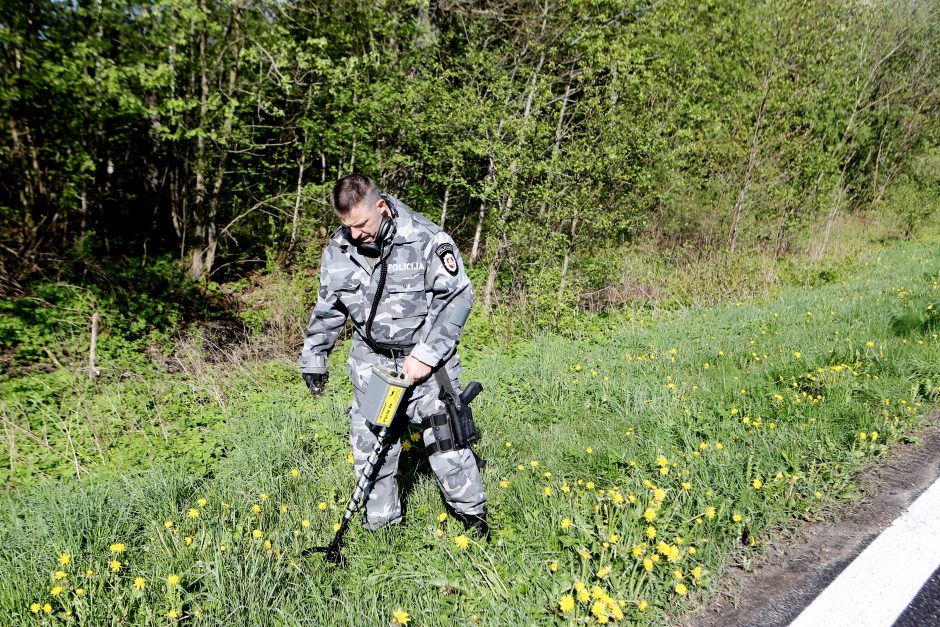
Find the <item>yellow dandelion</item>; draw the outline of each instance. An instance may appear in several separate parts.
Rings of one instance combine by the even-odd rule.
[[[78,596],[83,596],[85,592],[84,588],[83,588],[80,587],[75,589],[75,594]]]
[[[657,515],[655,510],[651,508],[646,508],[643,514],[643,518],[648,522],[651,522],[656,519]]]
[[[178,585],[181,579],[179,575],[173,574],[167,576],[166,581],[168,585],[172,587]]]
[[[681,485],[682,489],[687,491],[691,489],[691,484],[688,482],[682,482]]]
[[[570,491],[570,486],[566,483],[564,483],[561,487],[560,489],[563,493],[568,494]]]
[[[562,613],[567,613],[574,609],[575,603],[573,596],[569,594],[562,597],[559,602],[559,607]]]
[[[559,565],[557,561],[552,561],[549,566],[550,569],[553,573],[558,571]]]
[[[200,507],[205,507],[207,504],[207,500],[204,498],[199,498],[197,501],[197,505]]]
[[[47,602],[42,607],[43,612],[47,614],[51,614],[53,610],[53,609],[51,604]]]
[[[645,600],[640,600],[638,604],[638,610],[642,612],[643,611],[648,608],[648,602]]]
[[[198,510],[194,508],[190,508],[187,512],[187,516],[191,519],[195,519],[199,517],[199,513],[200,514]]]
[[[166,520],[163,524],[164,528],[169,529],[173,527],[174,523],[170,520]]]
[[[507,489],[509,485],[509,481],[504,479],[499,482],[499,487],[503,489]]]
[[[406,625],[410,621],[410,617],[408,613],[402,609],[398,608],[393,613],[393,620],[395,624],[402,625]]]
[[[643,565],[644,569],[648,572],[652,571],[654,567],[654,562],[648,557],[643,559]]]
[[[611,566],[605,566],[596,572],[596,576],[601,579],[605,578],[610,574],[611,570]]]
[[[261,506],[257,504],[253,504],[251,510],[252,508],[252,512],[256,514],[260,514],[262,510]]]
[[[113,572],[117,572],[120,570],[121,566],[121,562],[117,560],[111,560],[109,563],[109,567]]]
[[[585,486],[587,489],[592,490],[593,490],[595,486],[594,482],[590,481],[588,481]]]
[[[752,483],[753,488],[756,489],[761,489],[762,485],[763,485],[762,481],[759,479],[754,479]]]
[[[736,523],[738,523],[742,521],[742,517],[739,513],[734,513],[732,516],[732,520]]]
[[[707,506],[706,509],[705,513],[705,517],[709,519],[713,519],[716,515],[716,511],[715,507],[711,506]]]
[[[54,572],[54,578],[55,580],[59,580],[63,579],[67,577],[67,573],[64,571],[59,570]]]
[[[145,588],[146,584],[146,580],[142,577],[137,576],[134,580],[133,585],[135,589],[141,590]]]
[[[543,495],[547,497],[551,496],[552,492],[551,488],[547,486],[546,485],[543,489]]]
[[[296,478],[298,477],[300,473],[298,468],[291,468],[290,473],[291,477]]]
[[[442,523],[448,518],[448,514],[446,512],[442,512],[437,517],[437,522]]]
[[[680,595],[684,595],[687,593],[687,589],[686,585],[682,583],[677,583],[674,589],[676,593]]]
[[[175,608],[171,608],[166,614],[167,619],[176,619],[179,615],[177,610]]]
[[[252,537],[256,539],[260,539],[263,535],[261,529],[257,528],[252,531]]]
[[[191,546],[193,543],[194,538],[191,536],[185,536],[184,541],[187,546]]]
[[[53,596],[58,596],[62,591],[62,587],[60,586],[55,586],[50,590],[50,594]]]
[[[575,588],[578,599],[581,603],[587,603],[591,598],[589,593],[586,587],[582,582],[579,581],[575,583]]]
[[[588,560],[591,556],[591,552],[587,549],[582,547],[578,551],[579,556],[584,560]]]
[[[566,517],[561,520],[560,526],[564,531],[572,526],[572,520]]]
[[[62,553],[59,557],[59,561],[60,565],[65,566],[69,565],[71,561],[71,555],[68,553]]]
[[[303,519],[301,522],[301,526],[305,529],[309,528],[311,523],[308,519]]]
[[[465,535],[459,535],[454,538],[454,541],[458,548],[465,549],[469,546],[470,542],[469,538]]]
[[[41,609],[41,605],[38,603],[33,602],[30,606],[30,610],[34,613],[38,613]]]
[[[110,552],[117,554],[122,553],[125,549],[125,545],[122,543],[115,543],[111,544],[109,548]]]
[[[655,538],[656,536],[656,530],[654,526],[651,525],[646,528],[646,534],[647,538],[651,540]]]
[[[268,498],[268,494],[263,492],[261,494],[260,492],[259,498],[263,501],[267,500]]]

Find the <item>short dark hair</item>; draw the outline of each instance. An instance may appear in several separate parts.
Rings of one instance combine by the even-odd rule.
[[[369,177],[359,174],[351,174],[339,179],[334,185],[330,197],[331,206],[336,214],[341,217],[347,215],[352,208],[365,200],[378,199],[380,192],[376,185]]]

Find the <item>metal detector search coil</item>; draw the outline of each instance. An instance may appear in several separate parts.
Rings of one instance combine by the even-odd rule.
[[[403,374],[396,373],[386,369],[374,367],[372,375],[367,387],[365,396],[359,411],[368,423],[381,427],[389,427],[399,407],[405,391],[409,386]]]

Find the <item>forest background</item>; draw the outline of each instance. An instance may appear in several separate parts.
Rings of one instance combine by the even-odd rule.
[[[142,377],[141,405],[168,442],[166,421],[179,424],[182,440],[160,455],[191,449],[203,469],[218,452],[210,426],[223,419],[208,393],[180,393],[212,363],[220,377],[246,361],[295,360],[315,293],[320,251],[337,223],[325,198],[337,176],[362,171],[455,235],[474,282],[478,304],[463,343],[477,348],[552,332],[583,338],[617,310],[653,311],[771,294],[779,285],[819,285],[847,275],[867,251],[933,227],[940,197],[940,14],[936,2],[436,2],[210,2],[206,0],[11,2],[0,12],[0,217],[0,332],[7,487],[37,477],[82,474],[80,459],[107,467],[152,454],[150,445],[102,446],[93,417],[75,419],[90,440],[83,454],[67,432],[69,455],[50,439],[48,418],[91,414],[110,424],[121,413],[102,404],[96,384],[119,386]]]

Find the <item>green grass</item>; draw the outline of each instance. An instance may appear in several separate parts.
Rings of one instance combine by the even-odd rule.
[[[476,450],[490,461],[484,476],[494,534],[492,543],[457,547],[461,527],[453,519],[437,522],[444,505],[417,448],[403,457],[401,481],[408,507],[404,526],[372,535],[354,526],[345,542],[346,569],[328,569],[320,556],[300,557],[303,547],[328,543],[353,485],[344,412],[349,396],[340,350],[332,358],[331,388],[318,402],[305,396],[292,363],[276,361],[248,368],[223,398],[231,429],[221,431],[206,473],[193,473],[184,455],[147,468],[25,486],[8,493],[0,511],[0,623],[64,623],[68,611],[83,624],[164,624],[173,608],[190,624],[388,624],[400,608],[418,625],[579,623],[598,599],[622,600],[623,622],[665,623],[709,597],[726,566],[755,559],[764,543],[802,518],[822,518],[833,505],[856,494],[852,475],[866,462],[914,433],[921,417],[936,408],[940,391],[940,256],[936,242],[895,246],[855,261],[845,280],[809,289],[785,288],[768,301],[597,316],[580,338],[549,336],[507,346],[465,351],[464,381],[480,380],[486,390],[474,404],[482,439]],[[596,594],[585,604],[578,599],[578,582]],[[53,613],[31,613],[29,604],[49,602]],[[572,594],[575,608],[562,613],[559,602]],[[122,562],[118,573],[108,571],[111,558]],[[113,542],[127,546],[120,554],[109,553]],[[179,587],[165,582],[171,573],[180,576]],[[147,580],[142,590],[133,586],[136,576]],[[596,611],[615,614],[603,600]]]

